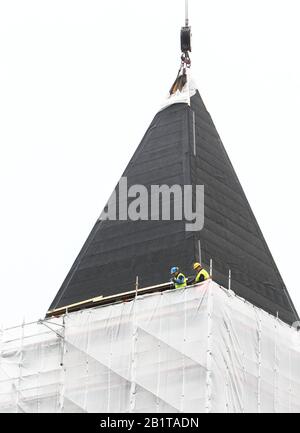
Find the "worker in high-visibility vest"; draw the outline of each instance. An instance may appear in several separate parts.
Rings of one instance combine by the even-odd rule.
[[[171,274],[171,281],[174,283],[175,289],[187,287],[187,279],[183,273],[181,273],[178,267],[172,267],[170,272]]]
[[[208,272],[204,269],[200,263],[196,262],[193,264],[193,268],[195,272],[196,270],[196,274],[194,282],[197,283],[204,281],[210,278],[210,276]]]

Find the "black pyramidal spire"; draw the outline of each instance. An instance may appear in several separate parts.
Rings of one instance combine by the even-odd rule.
[[[211,118],[198,92],[191,99],[191,105],[180,103],[170,105],[155,116],[145,135],[128,165],[123,175],[127,177],[128,187],[135,184],[141,184],[147,187],[154,184],[205,185],[205,219],[203,229],[199,232],[185,232],[185,221],[97,221],[88,238],[51,305],[50,310],[102,295],[107,296],[113,294],[134,290],[136,276],[139,276],[139,287],[145,287],[169,281],[169,268],[176,264],[189,275],[193,261],[199,260],[199,239],[201,247],[201,262],[208,269],[211,258],[213,262],[213,279],[226,288],[228,287],[228,273],[230,268],[232,277],[231,288],[239,295],[254,304],[290,323],[297,321],[297,314],[285,286],[229,159]]]
[[[179,99],[170,104],[156,115],[123,174],[127,179],[128,187],[138,184],[143,185],[149,189],[151,185],[204,185],[204,228],[199,232],[186,231],[186,221],[175,220],[165,221],[98,220],[92,230],[50,307],[52,310],[99,296],[103,297],[134,290],[137,275],[141,288],[169,282],[169,271],[172,266],[178,266],[189,276],[192,272],[192,262],[201,260],[203,266],[209,269],[211,258],[213,265],[213,280],[228,289],[228,274],[231,269],[231,287],[234,292],[257,306],[291,324],[299,318],[241,186],[212,120],[198,92],[194,90],[187,102],[180,102],[180,91],[189,85],[181,73],[170,91],[179,94]],[[182,60],[189,62],[188,52]]]

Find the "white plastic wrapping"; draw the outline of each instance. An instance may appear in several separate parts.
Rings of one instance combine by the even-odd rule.
[[[191,78],[189,69],[187,69],[186,72],[187,78],[187,82],[181,91],[177,90],[174,94],[168,96],[163,103],[160,108],[162,110],[173,104],[184,103],[190,105],[190,101],[191,97],[195,95],[197,90],[197,87],[193,79]]]
[[[300,333],[268,314],[212,282],[209,281],[193,287],[140,296],[129,302],[110,305],[73,313],[59,319],[48,320],[43,324],[29,325],[2,332],[0,346],[0,412],[300,412]]]

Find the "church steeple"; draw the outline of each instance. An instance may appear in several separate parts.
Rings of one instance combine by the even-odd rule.
[[[163,109],[157,113],[123,174],[127,182],[127,188],[140,184],[149,190],[152,185],[179,185],[182,189],[186,185],[204,185],[204,226],[199,232],[187,231],[185,221],[173,218],[168,221],[148,218],[135,221],[129,219],[97,220],[95,225],[51,305],[51,310],[98,296],[104,297],[133,290],[138,275],[140,288],[163,283],[169,281],[169,270],[171,266],[179,266],[187,274],[192,273],[192,262],[201,259],[203,265],[208,268],[213,261],[213,280],[228,289],[228,274],[231,273],[231,289],[246,300],[289,323],[298,319],[297,313],[227,154],[210,115],[189,76],[191,44],[191,28],[186,14],[185,26],[181,29],[181,62],[179,71]]]

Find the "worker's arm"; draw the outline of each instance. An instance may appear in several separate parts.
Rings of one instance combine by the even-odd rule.
[[[201,274],[199,279],[198,282],[203,282],[205,279],[204,275],[202,274]]]
[[[174,280],[177,284],[181,284],[184,283],[185,279],[186,278],[182,275],[181,275],[176,278],[174,278]]]

